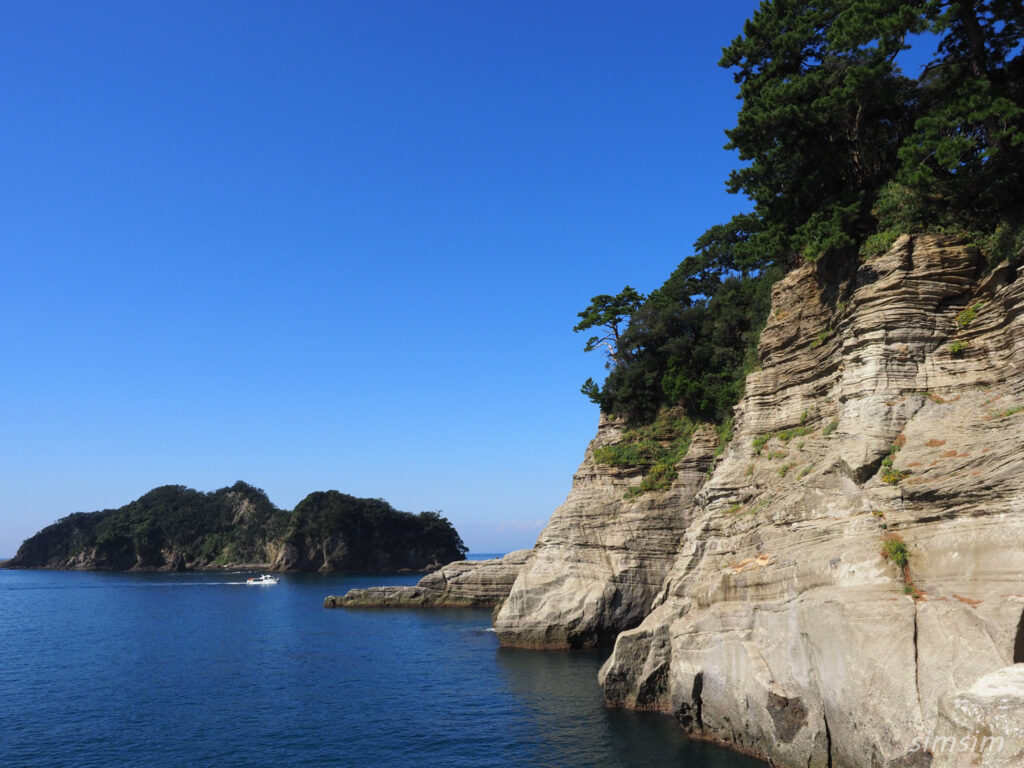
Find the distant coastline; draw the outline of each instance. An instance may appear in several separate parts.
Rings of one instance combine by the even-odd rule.
[[[399,511],[380,498],[358,498],[335,491],[312,492],[290,511],[276,507],[262,490],[240,481],[232,486],[206,493],[178,485],[158,487],[120,508],[68,515],[24,541],[14,558],[2,563],[5,568],[105,571],[222,571],[229,569],[287,572],[341,572],[424,573],[464,558],[467,550],[455,528],[438,512],[427,511],[416,514]]]

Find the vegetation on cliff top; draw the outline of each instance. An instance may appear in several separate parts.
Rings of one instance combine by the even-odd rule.
[[[662,409],[681,406],[690,418],[723,423],[742,394],[746,374],[756,366],[756,343],[770,306],[770,286],[792,266],[830,254],[849,261],[884,251],[900,232],[949,231],[979,245],[990,261],[1018,258],[1024,236],[1024,5],[1014,0],[835,0],[828,2],[765,0],[723,54],[720,65],[733,70],[742,105],[727,145],[745,164],[729,175],[728,191],[747,195],[754,209],[708,230],[662,287],[645,296],[628,287],[617,296],[595,296],[574,331],[600,330],[585,347],[607,351],[609,374],[602,385],[589,378],[581,390],[605,412],[635,425],[652,423]],[[912,37],[917,45],[935,46],[931,61],[916,80],[903,75],[896,62]]]
[[[410,513],[396,510],[383,500],[357,498],[334,491],[311,493],[290,512],[277,508],[261,490],[242,482],[208,493],[178,485],[160,486],[121,508],[90,513],[74,513],[25,540],[9,567],[66,567],[74,563],[81,566],[114,569],[175,567],[205,567],[236,563],[270,563],[272,553],[288,545],[299,548],[332,546],[342,539],[347,552],[346,567],[355,570],[394,562],[396,567],[421,567],[425,564],[463,559],[467,550],[452,524],[437,512]],[[177,566],[172,561],[175,555],[180,558]]]

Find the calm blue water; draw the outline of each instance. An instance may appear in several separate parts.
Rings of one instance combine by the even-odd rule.
[[[35,767],[280,766],[599,766],[753,768],[762,764],[686,740],[670,717],[605,710],[595,677],[601,657],[585,653],[544,653],[501,649],[489,630],[489,611],[351,611],[322,609],[323,596],[374,583],[415,583],[417,576],[284,576],[278,586],[245,587],[243,574],[123,574],[0,570],[0,762],[7,768]]]

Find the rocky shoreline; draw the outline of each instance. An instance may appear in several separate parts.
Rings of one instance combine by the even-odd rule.
[[[351,590],[343,596],[327,596],[324,601],[324,608],[401,608],[454,607],[495,608],[507,597],[517,576],[533,554],[533,550],[518,550],[510,553],[501,558],[478,561],[467,560],[454,562],[434,570],[414,586],[385,586]]]
[[[502,645],[557,650],[615,644],[599,676],[609,706],[667,712],[690,734],[789,768],[1020,768],[1024,763],[1024,479],[1020,453],[1024,429],[1024,277],[1005,263],[986,273],[977,249],[946,235],[901,236],[886,254],[865,262],[825,261],[799,266],[774,287],[772,312],[760,339],[758,369],[748,376],[730,443],[721,455],[709,429],[695,433],[669,490],[625,494],[644,476],[641,469],[598,463],[594,451],[622,440],[623,426],[603,417],[564,504],[557,509],[495,611],[494,626]],[[354,595],[352,601],[390,605],[439,604],[433,586]]]

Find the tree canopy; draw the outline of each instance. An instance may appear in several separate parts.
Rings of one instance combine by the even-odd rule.
[[[742,164],[728,176],[727,190],[748,197],[753,209],[709,228],[664,285],[645,298],[633,291],[595,297],[576,330],[602,325],[608,333],[588,340],[587,351],[607,344],[609,374],[602,386],[589,379],[582,390],[606,412],[649,422],[661,408],[683,406],[692,417],[724,421],[739,398],[770,303],[770,284],[794,265],[830,254],[845,259],[867,258],[885,249],[901,232],[940,231],[960,233],[981,246],[991,260],[1019,257],[1024,240],[1024,6],[1017,0],[765,0],[723,52],[720,65],[733,71],[741,107],[725,148],[735,151]],[[910,40],[935,47],[929,63],[916,80],[899,71],[899,58]]]
[[[178,552],[190,567],[207,567],[229,563],[267,563],[284,546],[322,550],[331,549],[339,540],[345,542],[345,569],[358,570],[373,568],[388,570],[420,566],[413,563],[447,562],[464,559],[467,549],[453,525],[436,510],[415,514],[397,510],[384,500],[354,497],[337,491],[311,492],[291,513],[274,506],[263,491],[241,481],[231,486],[207,493],[177,485],[161,486],[118,509],[73,514],[46,528],[24,542],[10,565],[14,567],[69,566],[79,554],[100,567],[117,569],[166,567],[170,555]]]

